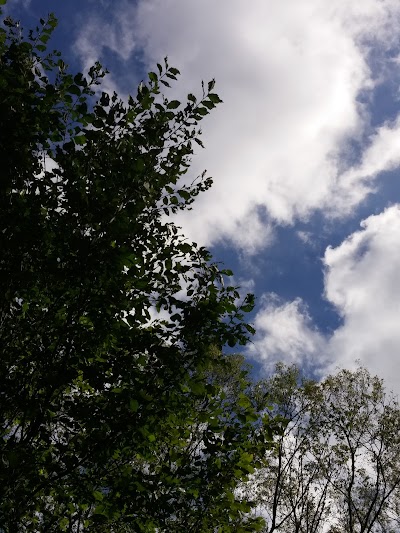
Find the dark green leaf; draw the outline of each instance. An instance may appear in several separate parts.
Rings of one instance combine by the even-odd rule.
[[[154,83],[157,83],[158,82],[158,78],[157,74],[153,72],[149,72],[148,75],[149,79]]]
[[[79,87],[75,85],[71,85],[68,89],[69,93],[79,96],[81,95],[81,91]]]
[[[174,101],[170,101],[167,106],[167,109],[174,109],[178,108],[181,104],[178,100],[172,100]]]
[[[200,107],[197,109],[197,113],[202,116],[204,116],[208,114],[210,112],[204,107]]]
[[[77,135],[79,136],[75,136],[73,140],[74,140],[75,144],[80,145],[84,145],[86,142],[86,136],[84,135]]]
[[[208,96],[209,100],[215,104],[221,103],[222,101],[217,94],[213,93],[209,93]]]

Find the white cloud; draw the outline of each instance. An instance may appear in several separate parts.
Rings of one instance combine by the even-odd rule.
[[[140,3],[137,17],[138,39],[142,42],[149,66],[168,50],[172,63],[177,63],[184,73],[186,87],[192,86],[201,76],[205,78],[215,75],[225,103],[205,126],[206,150],[195,163],[199,170],[205,165],[216,178],[213,189],[196,203],[194,211],[197,216],[182,214],[180,221],[194,239],[209,243],[227,236],[240,246],[246,241],[250,249],[258,248],[262,240],[257,232],[247,232],[245,223],[240,229],[241,221],[251,218],[254,204],[265,206],[271,219],[280,224],[291,224],[297,217],[306,218],[313,209],[334,207],[336,215],[347,213],[372,189],[365,179],[348,181],[345,176],[341,179],[340,152],[349,136],[360,140],[369,124],[367,110],[357,103],[359,91],[373,88],[374,80],[367,64],[368,48],[360,46],[365,39],[388,47],[397,31],[394,23],[400,12],[399,2],[382,2],[371,0],[350,5],[348,1],[305,0],[295,3],[275,2],[263,0],[254,1],[251,9],[239,0],[191,3],[180,0],[153,0]]]
[[[380,127],[371,135],[368,147],[365,150],[360,164],[344,172],[340,177],[344,190],[347,190],[349,194],[353,196],[355,203],[363,199],[365,188],[371,187],[372,181],[371,179],[384,170],[390,171],[397,168],[400,164],[400,116],[391,123],[386,123]]]
[[[189,2],[185,0],[141,0],[135,4],[123,0],[114,4],[110,20],[105,21],[95,18],[85,24],[76,45],[82,60],[91,63],[106,46],[127,61],[135,51],[141,51],[149,69],[167,53],[171,64],[181,69],[184,75],[176,90],[181,96],[199,85],[200,79],[217,78],[217,89],[225,103],[204,122],[205,149],[194,161],[194,173],[207,168],[216,179],[213,188],[197,200],[192,212],[180,214],[178,220],[190,238],[207,245],[228,237],[239,247],[252,252],[269,243],[271,234],[268,224],[292,224],[298,218],[306,219],[315,209],[326,209],[331,217],[347,215],[374,187],[374,180],[382,169],[398,165],[395,136],[398,126],[385,126],[372,133],[367,105],[358,103],[359,92],[371,91],[382,78],[383,64],[391,62],[391,72],[400,70],[400,65],[381,54],[382,63],[378,72],[372,73],[368,65],[370,52],[397,46],[400,6],[399,0],[364,0],[360,2],[344,0],[301,0],[294,2],[277,2],[273,0],[253,0],[250,8],[243,0]],[[369,134],[370,144],[360,165],[353,169],[346,168],[342,155],[348,152],[348,139],[362,142]],[[253,214],[255,205],[264,207],[270,221],[263,230]]]
[[[233,224],[234,224],[232,231],[235,236],[235,245],[243,252],[246,257],[251,256],[259,252],[273,242],[274,238],[274,233],[271,225],[266,222],[257,211],[255,207],[249,210],[242,218],[234,220]]]
[[[314,367],[320,367],[324,361],[323,356],[326,351],[324,337],[313,325],[304,303],[298,298],[291,302],[282,302],[275,294],[268,294],[261,299],[261,310],[257,313],[254,324],[257,334],[252,345],[248,349],[249,355],[257,358],[263,363],[264,371],[271,372],[277,362],[284,361],[289,364],[294,363],[299,365],[310,364]]]
[[[325,298],[335,306],[343,321],[330,337],[325,337],[315,328],[306,308],[300,299],[284,303],[275,299],[265,301],[255,319],[257,334],[254,345],[250,348],[250,354],[258,358],[269,372],[276,361],[294,362],[302,366],[311,363],[324,373],[333,372],[336,367],[355,368],[360,364],[384,379],[388,388],[400,394],[399,376],[400,354],[400,248],[399,244],[400,226],[400,205],[396,204],[378,215],[370,216],[361,223],[362,229],[352,234],[336,248],[328,247],[325,253]]]
[[[115,10],[110,7],[110,18],[107,20],[102,19],[99,15],[93,15],[88,23],[82,28],[74,45],[76,53],[80,56],[86,68],[101,58],[104,49],[108,49],[115,53],[119,58],[126,61],[130,58],[136,47],[136,41],[134,37],[133,21],[134,11],[126,2],[120,2],[120,9]]]
[[[126,63],[131,59],[133,55],[137,50],[137,44],[135,36],[134,21],[136,8],[125,0],[119,2],[118,6],[109,4],[108,0],[104,0],[101,5],[108,8],[109,18],[105,19],[101,17],[100,13],[95,12],[91,14],[90,19],[82,21],[82,25],[73,46],[74,53],[79,57],[82,64],[82,69],[86,71],[99,60],[103,67],[111,71],[102,81],[101,90],[111,93],[116,92],[124,99],[125,96],[118,86],[118,81],[112,71],[112,65],[107,63],[104,59],[104,55],[107,50],[113,52],[118,59]]]
[[[329,350],[333,365],[348,367],[356,366],[356,360],[385,379],[388,386],[399,389],[398,377],[400,358],[400,249],[399,245],[400,225],[400,205],[396,204],[378,215],[371,216],[362,222],[362,229],[352,235],[336,248],[328,248],[325,255],[326,274],[325,281],[326,298],[332,302],[343,317],[344,323],[333,335],[329,342]]]

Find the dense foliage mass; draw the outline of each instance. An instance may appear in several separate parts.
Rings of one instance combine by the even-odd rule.
[[[223,345],[245,344],[252,329],[243,320],[243,314],[254,307],[251,295],[239,303],[237,288],[223,285],[223,277],[232,274],[211,263],[209,252],[186,240],[166,215],[189,206],[197,194],[210,186],[211,180],[202,176],[190,186],[178,184],[190,165],[194,142],[200,144],[198,123],[220,100],[209,82],[199,99],[190,94],[185,104],[163,97],[159,92],[180,74],[165,61],[127,102],[98,90],[104,72],[98,63],[86,74],[71,75],[57,52],[49,53],[46,48],[57,20],[51,16],[25,38],[19,24],[7,17],[0,32],[0,401],[0,530],[9,532],[40,531],[178,531],[199,532],[252,531],[261,527],[261,520],[249,517],[250,504],[234,490],[262,461],[271,439],[269,420],[258,415],[246,393],[248,382],[245,371],[237,371],[233,395],[221,376],[232,374],[233,359],[222,355]]]

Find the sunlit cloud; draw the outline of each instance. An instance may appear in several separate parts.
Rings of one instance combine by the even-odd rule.
[[[326,352],[326,340],[313,324],[308,312],[307,307],[300,298],[290,302],[283,302],[274,294],[263,295],[261,307],[256,316],[254,323],[257,333],[253,343],[248,347],[248,354],[261,362],[265,372],[273,371],[276,363],[283,361],[288,364],[309,365],[315,368],[327,365],[324,356]]]
[[[360,230],[353,233],[335,248],[328,247],[324,256],[325,272],[325,297],[336,309],[342,318],[342,324],[329,336],[322,335],[316,328],[304,303],[299,298],[289,302],[264,297],[264,302],[257,314],[255,320],[257,335],[249,353],[261,361],[267,371],[279,360],[304,366],[310,362],[323,373],[333,372],[337,367],[355,368],[361,364],[374,373],[385,379],[388,387],[400,393],[398,374],[400,359],[400,285],[399,281],[400,263],[399,237],[400,233],[400,205],[396,204],[378,215],[370,216],[362,222]]]
[[[329,342],[329,349],[332,366],[354,367],[358,361],[385,379],[388,385],[400,391],[398,381],[398,371],[400,359],[400,289],[399,279],[400,265],[400,249],[398,245],[400,232],[400,205],[396,204],[377,216],[371,216],[362,222],[362,229],[354,233],[339,246],[327,250],[325,256],[326,273],[325,282],[326,298],[334,304],[343,318],[343,325],[337,329]]]

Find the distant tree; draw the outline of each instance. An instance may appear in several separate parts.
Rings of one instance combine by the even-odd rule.
[[[253,497],[258,504],[258,513],[266,517],[265,532],[310,533],[396,533],[400,526],[400,409],[396,399],[385,392],[382,381],[361,368],[354,372],[343,370],[319,383],[300,378],[300,371],[294,366],[278,365],[275,375],[257,385],[254,395],[259,401],[270,405],[277,424],[279,416],[282,421],[281,435],[275,437],[276,446],[267,454],[269,464],[254,474],[253,478],[243,489],[248,498]]]
[[[330,376],[324,381],[321,392],[323,401],[318,419],[310,421],[319,423],[319,433],[322,437],[321,448],[322,454],[317,448],[315,456],[325,470],[324,474],[329,480],[336,507],[337,525],[344,532],[394,532],[399,530],[399,516],[396,510],[398,506],[400,491],[400,412],[397,400],[385,392],[382,380],[369,374],[367,370],[361,368],[354,372],[343,370],[336,376]],[[328,446],[331,450],[332,466],[328,469],[326,463],[319,459]]]
[[[267,454],[266,466],[254,474],[251,481],[243,487],[244,493],[258,503],[258,510],[266,519],[265,531],[272,532],[277,531],[298,533],[305,531],[318,533],[321,529],[326,513],[327,488],[328,482],[321,477],[319,465],[314,462],[309,430],[309,417],[311,412],[315,413],[318,409],[317,396],[318,385],[310,381],[300,380],[300,370],[296,366],[288,367],[278,364],[274,375],[268,379],[260,382],[253,388],[253,396],[260,409],[264,406],[272,413],[278,430],[275,436],[275,446],[271,447]]]
[[[220,378],[238,369],[236,360],[222,354],[223,345],[245,344],[252,329],[242,319],[254,307],[251,294],[240,303],[237,288],[222,283],[232,273],[211,262],[208,251],[186,240],[167,216],[189,206],[197,195],[212,184],[204,175],[187,186],[179,181],[188,171],[194,143],[201,144],[198,122],[220,101],[210,81],[199,100],[190,93],[184,105],[159,94],[180,73],[165,61],[127,102],[97,89],[105,73],[98,63],[85,74],[71,75],[58,52],[47,53],[47,45],[57,21],[51,14],[27,39],[16,21],[6,18],[0,32],[0,526],[2,532],[53,531],[218,532],[259,530],[262,520],[249,518],[250,503],[236,495],[236,487],[262,462],[272,437],[267,416],[260,417],[247,395],[249,381],[245,371],[236,372],[235,395]]]

